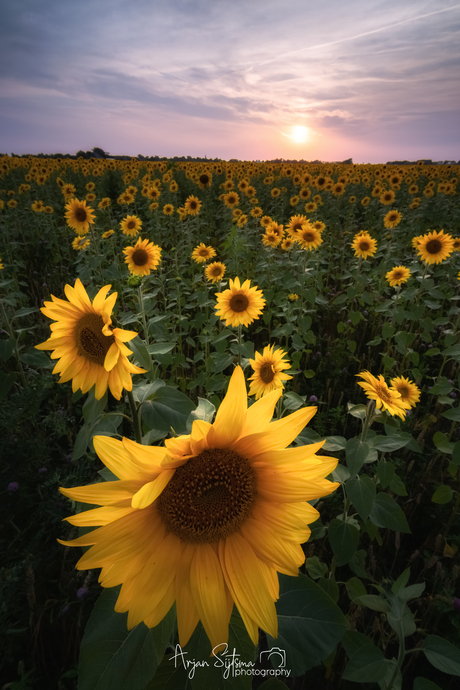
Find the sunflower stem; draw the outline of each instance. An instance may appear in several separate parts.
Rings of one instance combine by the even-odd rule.
[[[361,437],[361,440],[364,444],[367,434],[367,432],[371,425],[372,424],[374,412],[376,405],[375,401],[371,400],[368,404],[366,416],[363,422],[363,425]]]
[[[142,435],[141,428],[139,411],[136,405],[132,391],[127,391],[128,400],[129,402],[132,416],[132,420],[135,439],[137,443],[142,444]]]
[[[242,324],[239,324],[237,328],[238,351],[238,366],[240,366],[241,362],[241,354],[242,334]]]
[[[143,326],[144,336],[145,345],[148,346],[149,344],[148,328],[146,318],[143,299],[143,287],[141,282],[139,286],[138,292],[139,306],[141,314],[142,322]]]
[[[2,299],[0,301],[0,305],[3,319],[8,333],[10,337],[15,343],[14,350],[18,366],[18,372],[24,388],[28,387],[27,386],[27,382],[22,364],[19,353],[18,341],[15,337],[13,328],[5,310]]]

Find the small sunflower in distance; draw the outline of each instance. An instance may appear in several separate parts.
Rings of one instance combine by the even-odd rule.
[[[365,382],[357,382],[363,388],[368,398],[375,401],[377,409],[387,410],[391,416],[399,416],[404,420],[406,415],[405,410],[407,409],[401,399],[401,394],[397,392],[394,388],[389,388],[381,374],[378,379],[372,375],[368,370],[355,375],[364,379]]]
[[[216,251],[212,246],[207,246],[203,243],[200,243],[193,251],[191,257],[196,263],[203,263],[216,256]]]
[[[292,376],[282,373],[284,369],[289,369],[290,365],[289,361],[284,359],[287,353],[280,349],[274,350],[274,345],[265,347],[262,354],[255,352],[255,360],[249,359],[254,374],[247,380],[251,382],[248,396],[255,395],[256,400],[278,388],[284,389],[284,381],[292,379]]]
[[[225,265],[220,262],[213,262],[206,267],[205,272],[205,276],[208,282],[215,283],[221,281],[225,273],[226,269]]]
[[[90,241],[85,235],[81,236],[77,235],[77,237],[72,241],[72,245],[73,249],[78,250],[76,251],[85,249],[90,245]]]
[[[370,255],[371,257],[377,252],[377,241],[370,236],[366,231],[356,234],[351,245],[355,252],[355,256],[360,258],[367,259]]]
[[[397,377],[390,380],[391,385],[401,396],[400,400],[406,407],[408,409],[416,406],[420,399],[420,390],[415,383],[404,377]]]
[[[403,266],[397,266],[390,271],[386,273],[386,279],[391,287],[399,286],[406,282],[409,278],[411,273],[409,269]]]
[[[142,226],[142,221],[135,215],[131,216],[129,215],[121,221],[120,224],[122,231],[125,236],[136,236],[139,232]]]
[[[51,324],[52,336],[46,341],[36,346],[37,350],[52,350],[51,359],[59,359],[52,373],[60,374],[59,384],[72,380],[72,389],[74,393],[80,388],[84,394],[95,385],[95,399],[102,398],[108,386],[115,398],[120,399],[124,387],[128,392],[132,390],[131,374],[146,372],[127,361],[127,355],[133,354],[124,343],[133,339],[138,333],[111,327],[112,322],[111,315],[117,296],[116,291],[107,297],[111,284],[100,289],[92,303],[78,278],[74,287],[66,284],[65,289],[67,301],[52,296],[52,302],[45,302],[45,307],[40,311],[57,323]]]
[[[67,224],[79,234],[86,234],[89,230],[89,226],[94,222],[95,218],[92,208],[86,206],[86,201],[79,201],[76,197],[64,206],[67,210],[65,215]]]
[[[309,525],[318,519],[320,513],[306,501],[332,494],[340,485],[324,479],[336,468],[337,459],[316,454],[325,441],[289,449],[288,447],[317,411],[316,407],[303,408],[280,420],[270,421],[282,390],[276,390],[248,408],[246,385],[241,367],[236,367],[213,423],[195,419],[190,434],[165,440],[165,446],[145,446],[126,438],[94,437],[95,450],[101,460],[120,480],[60,490],[68,498],[100,507],[66,518],[72,525],[98,528],[72,541],[60,541],[65,546],[91,546],[76,564],[78,570],[101,568],[99,580],[103,587],[122,585],[115,607],[116,612],[127,612],[127,626],[130,630],[143,621],[150,628],[159,624],[175,603],[180,646],[186,646],[200,619],[213,648],[227,642],[232,609],[235,604],[253,643],[257,645],[260,628],[277,638],[276,601],[279,597],[278,571],[295,577],[306,558],[301,546],[311,535]]]
[[[151,270],[156,270],[157,267],[161,260],[161,248],[146,239],[142,240],[139,238],[135,246],[128,246],[123,251],[126,257],[125,262],[133,275],[145,276],[150,274]]]
[[[199,214],[201,207],[202,203],[196,196],[190,195],[185,202],[184,208],[188,215],[195,216]]]
[[[428,233],[417,238],[418,242],[418,246],[417,251],[423,261],[428,264],[440,263],[449,257],[453,251],[453,238],[442,230],[440,232],[434,231]]]
[[[395,228],[400,222],[402,218],[402,214],[396,210],[391,210],[385,215],[384,220],[384,227],[390,229]]]
[[[250,280],[246,280],[241,286],[238,276],[235,280],[229,279],[229,288],[221,293],[216,293],[217,303],[215,307],[217,316],[219,316],[221,320],[225,320],[225,326],[238,326],[242,325],[247,326],[260,317],[266,301],[263,297],[263,292],[255,287],[250,288]]]
[[[288,297],[290,301],[295,301],[299,299],[300,299],[300,297],[299,295],[295,293],[290,293]]]

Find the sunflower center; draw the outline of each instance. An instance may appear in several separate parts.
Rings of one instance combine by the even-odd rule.
[[[221,272],[221,269],[219,267],[215,267],[212,272],[212,274],[215,278],[216,277],[220,276]]]
[[[270,362],[265,362],[260,368],[259,374],[261,379],[262,379],[263,383],[268,384],[272,382],[274,378],[275,374],[274,368]]]
[[[392,400],[391,394],[388,390],[379,384],[375,386],[376,395],[377,394],[379,398],[389,405],[393,403],[393,398]]]
[[[143,266],[147,264],[148,262],[148,254],[146,250],[141,248],[139,248],[133,252],[132,257],[133,263],[137,266]]]
[[[439,240],[435,239],[433,239],[426,243],[426,251],[431,254],[435,255],[439,253],[442,249],[442,244]]]
[[[402,398],[407,398],[409,395],[409,391],[407,387],[403,386],[402,387],[398,387],[398,389],[397,389],[400,394]]]
[[[195,208],[196,210],[197,205],[195,201],[191,201],[190,204],[190,208],[194,210]]]
[[[395,271],[393,275],[393,279],[395,280],[399,280],[404,277],[402,271]]]
[[[131,230],[135,228],[136,224],[135,221],[131,220],[127,223],[127,229]]]
[[[249,301],[245,294],[237,293],[232,296],[229,303],[230,309],[234,312],[239,313],[243,312],[247,309],[249,305]]]
[[[85,222],[87,218],[87,214],[85,209],[81,207],[80,207],[76,209],[75,213],[75,217],[78,222]]]
[[[306,232],[302,234],[303,240],[307,242],[313,242],[315,238],[314,234],[311,232]]]
[[[199,251],[199,255],[203,257],[207,257],[208,255],[208,250],[206,249],[200,249]]]
[[[251,511],[256,497],[256,482],[254,473],[248,461],[228,449],[212,449],[204,451],[177,469],[169,483],[157,500],[158,510],[168,530],[187,543],[215,543],[237,531]]]
[[[206,184],[209,182],[209,178],[206,174],[202,174],[200,177],[200,180],[201,184],[205,185]]]
[[[98,314],[86,313],[77,323],[75,329],[75,337],[76,345],[80,354],[91,362],[103,367],[105,357],[111,346],[116,341],[114,336],[106,336],[101,332],[104,325],[103,317]]]
[[[369,243],[365,241],[361,241],[363,242],[360,242],[359,247],[361,251],[365,252],[369,251],[370,247]]]

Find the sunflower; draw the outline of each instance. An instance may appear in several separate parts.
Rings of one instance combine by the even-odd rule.
[[[224,264],[220,262],[213,262],[206,267],[205,272],[205,276],[208,282],[216,283],[223,279],[226,269]]]
[[[290,205],[292,206],[296,206],[300,201],[300,197],[296,195],[290,198]]]
[[[170,182],[169,189],[171,193],[175,193],[177,192],[179,188],[177,183],[174,179]]]
[[[165,204],[163,208],[163,214],[166,215],[173,215],[174,213],[174,206],[171,204]]]
[[[90,244],[90,240],[85,236],[83,236],[77,235],[77,236],[72,242],[72,246],[74,250],[82,250],[87,248]]]
[[[460,251],[460,237],[453,237],[452,239],[453,243],[452,250],[455,251]]]
[[[288,297],[290,301],[295,301],[299,299],[300,299],[300,297],[299,295],[295,293],[290,293]]]
[[[355,252],[355,256],[366,259],[370,256],[372,257],[377,251],[377,241],[370,236],[367,232],[362,232],[355,235],[354,239],[351,245]]]
[[[128,215],[127,217],[123,219],[120,223],[121,228],[125,236],[136,236],[139,232],[142,226],[142,221],[138,217],[134,215],[132,216]]]
[[[128,612],[127,627],[131,629],[143,621],[150,628],[159,624],[175,602],[180,646],[185,647],[200,619],[213,647],[227,642],[230,616],[235,603],[254,645],[258,642],[260,627],[277,638],[277,619],[275,603],[279,596],[278,572],[295,576],[306,558],[300,545],[310,537],[309,525],[318,519],[318,511],[306,502],[332,493],[339,485],[325,479],[337,465],[337,459],[315,454],[324,442],[292,448],[287,448],[316,412],[317,407],[306,407],[278,421],[270,421],[281,390],[277,390],[247,408],[246,386],[242,369],[238,366],[232,375],[227,393],[217,412],[214,424],[195,419],[190,434],[165,440],[165,447],[145,446],[125,438],[119,440],[105,436],[94,436],[94,444],[98,457],[120,480],[60,490],[67,498],[101,507],[66,518],[73,525],[99,527],[72,541],[59,540],[64,546],[91,546],[75,565],[80,570],[102,568],[99,578],[102,587],[122,585],[115,607],[116,612]]]
[[[134,202],[135,198],[133,194],[127,191],[125,191],[118,197],[117,202],[120,205],[129,205]]]
[[[151,270],[155,270],[160,262],[161,258],[161,248],[146,239],[142,240],[139,238],[135,246],[129,246],[122,250],[126,256],[125,261],[132,274],[142,276],[149,275]]]
[[[384,227],[391,229],[397,226],[400,222],[402,218],[402,214],[396,210],[392,210],[387,213],[384,218]]]
[[[201,207],[202,203],[196,196],[190,195],[185,202],[184,207],[188,215],[192,215],[194,216],[198,215]]]
[[[389,388],[381,374],[377,380],[368,370],[355,375],[364,379],[365,383],[357,382],[364,390],[368,398],[376,401],[376,408],[388,411],[393,416],[397,415],[404,420],[406,415],[405,410],[407,409],[401,399],[401,394],[393,388]]]
[[[211,187],[212,183],[212,174],[207,172],[202,172],[199,176],[197,180],[198,185],[201,189],[205,189]]]
[[[236,326],[243,325],[247,326],[260,316],[263,310],[266,301],[263,297],[263,292],[255,287],[250,288],[250,280],[246,280],[241,286],[238,276],[234,281],[230,279],[228,289],[221,293],[216,293],[217,303],[215,306],[217,316],[219,316],[221,320],[225,320],[225,326],[231,325]]]
[[[94,182],[90,182],[86,184],[86,189],[89,193],[90,192],[94,191],[95,187],[95,183]]]
[[[273,221],[273,220],[270,216],[266,215],[262,217],[259,222],[262,227],[266,229]]]
[[[32,203],[31,207],[33,211],[39,213],[44,211],[45,207],[44,203],[40,200],[36,200],[36,201]]]
[[[112,229],[110,229],[108,230],[101,235],[102,239],[107,239],[111,237],[114,233],[114,230]]]
[[[79,234],[85,234],[88,232],[90,224],[94,222],[95,217],[92,209],[86,206],[86,201],[80,201],[76,198],[74,198],[64,207],[68,210],[65,215],[67,224]]]
[[[380,196],[380,202],[384,205],[389,205],[393,203],[395,199],[395,194],[393,190],[388,190],[390,191],[384,191]]]
[[[281,192],[281,191],[279,188],[275,187],[273,189],[272,187],[271,194],[272,198],[276,198],[280,196]]]
[[[157,200],[160,197],[161,193],[157,187],[153,186],[148,188],[145,195],[147,199],[148,198],[153,201]]]
[[[216,251],[212,246],[207,246],[203,243],[200,243],[193,251],[191,257],[196,263],[203,263],[216,256]]]
[[[308,222],[303,225],[301,229],[295,233],[294,238],[301,246],[304,249],[310,251],[314,249],[318,249],[320,245],[323,242],[320,231],[314,229]]]
[[[420,399],[420,390],[415,383],[404,377],[397,377],[390,380],[391,385],[401,396],[400,401],[409,409],[416,406]]]
[[[449,257],[453,250],[453,238],[442,230],[440,232],[434,231],[428,233],[417,238],[419,241],[417,251],[420,255],[420,258],[428,264],[440,263]]]
[[[134,332],[111,327],[111,315],[117,296],[116,292],[106,298],[111,285],[104,286],[97,294],[92,304],[79,278],[73,287],[66,285],[64,290],[69,302],[52,296],[52,302],[45,302],[45,307],[40,311],[57,323],[51,324],[52,335],[48,340],[34,347],[40,350],[55,350],[51,355],[51,359],[59,359],[53,371],[60,374],[59,384],[72,379],[72,388],[75,393],[80,388],[84,394],[95,384],[95,399],[101,399],[108,386],[115,398],[120,399],[123,387],[128,391],[132,390],[131,374],[146,372],[128,362],[127,355],[132,353],[124,344],[138,335]]]
[[[108,209],[111,204],[111,199],[108,197],[104,197],[98,204],[98,208],[102,210]]]
[[[409,279],[411,273],[409,269],[403,266],[397,266],[390,271],[386,273],[386,279],[391,287],[399,286],[404,283]]]
[[[249,395],[255,395],[256,400],[276,389],[284,389],[284,381],[292,379],[293,377],[283,373],[283,370],[290,368],[290,363],[285,359],[286,353],[280,349],[274,350],[274,345],[265,347],[262,354],[256,352],[254,360],[249,360],[254,373],[248,380],[253,382],[250,385]]]
[[[240,228],[244,227],[248,220],[248,218],[246,214],[241,214],[238,218],[237,222],[237,226]]]
[[[74,185],[70,183],[66,183],[68,184],[64,184],[60,187],[62,192],[65,197],[72,196],[75,194],[76,189]]]
[[[253,217],[261,217],[263,214],[263,209],[257,206],[251,210],[250,215]]]
[[[281,243],[281,248],[285,251],[287,251],[291,249],[294,244],[294,239],[293,241],[292,237],[288,237],[284,239],[283,239]]]
[[[370,203],[370,197],[366,196],[361,200],[361,204],[364,208],[365,207]]]
[[[232,191],[224,195],[223,200],[225,205],[229,208],[233,208],[239,204],[239,197],[237,193]]]
[[[262,242],[265,246],[269,247],[274,247],[278,246],[281,242],[282,238],[277,234],[271,230],[267,230],[265,234],[262,235]]]

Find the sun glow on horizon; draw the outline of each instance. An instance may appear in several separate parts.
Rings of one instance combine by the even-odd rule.
[[[287,136],[289,136],[294,142],[299,143],[304,143],[308,141],[310,137],[310,131],[308,127],[298,125],[291,127],[291,134]]]

